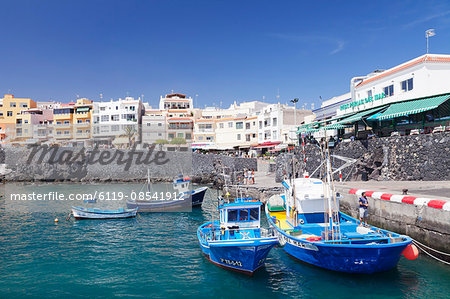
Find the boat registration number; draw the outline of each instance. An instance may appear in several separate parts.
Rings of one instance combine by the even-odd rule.
[[[240,261],[236,261],[220,258],[222,259],[220,259],[222,263],[229,265],[235,266],[242,267],[242,263]]]

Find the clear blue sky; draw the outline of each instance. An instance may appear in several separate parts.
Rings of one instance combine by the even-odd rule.
[[[197,1],[193,0],[167,1],[60,1],[17,1],[0,1],[1,20],[0,31],[0,94],[11,93],[18,97],[30,97],[36,100],[58,100],[67,102],[79,96],[97,100],[102,92],[104,99],[144,95],[144,100],[156,107],[159,96],[172,90],[193,96],[198,93],[197,107],[221,103],[225,107],[234,101],[255,100],[275,101],[279,89],[280,101],[284,103],[295,97],[300,98],[300,107],[305,103],[319,105],[319,95],[324,99],[348,92],[350,77],[367,74],[375,69],[388,68],[425,53],[426,45],[424,30],[435,27],[437,35],[430,39],[430,53],[450,54],[450,1],[444,1],[227,1]]]

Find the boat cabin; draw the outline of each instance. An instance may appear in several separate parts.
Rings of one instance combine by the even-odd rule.
[[[249,228],[260,228],[260,212],[262,203],[251,198],[238,198],[232,203],[227,203],[219,206],[220,216],[220,226],[224,228],[230,229]]]
[[[326,187],[320,179],[312,178],[297,178],[291,183],[284,180],[282,183],[285,189],[286,209],[286,218],[291,220],[294,226],[305,223],[312,223],[323,222],[324,214],[328,212],[325,204],[326,200]],[[339,201],[336,196],[336,200],[332,202],[332,210],[339,211]]]
[[[180,175],[174,179],[173,182],[173,189],[180,193],[184,193],[188,191],[189,191],[190,180],[191,179],[187,177],[183,177],[183,175]]]

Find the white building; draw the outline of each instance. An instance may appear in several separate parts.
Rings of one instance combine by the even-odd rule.
[[[437,95],[450,93],[450,86],[449,82],[450,74],[450,55],[426,54],[384,71],[376,71],[366,76],[356,77],[351,80],[351,88],[352,102],[340,106],[336,115],[341,115],[348,114],[388,104]]]
[[[278,143],[291,144],[296,143],[297,139],[296,134],[296,128],[303,122],[305,117],[312,114],[311,110],[294,109],[294,107],[277,103],[279,104],[272,104],[264,108],[258,116],[258,144],[272,144]]]
[[[139,125],[142,123],[143,105],[140,99],[137,100],[131,97],[126,97],[125,99],[121,99],[114,101],[112,100],[108,102],[94,102],[92,117],[93,123],[93,137],[98,141],[102,140],[108,142],[112,142],[117,145],[121,143],[128,143],[128,136],[132,134],[132,138],[137,142],[139,141]]]

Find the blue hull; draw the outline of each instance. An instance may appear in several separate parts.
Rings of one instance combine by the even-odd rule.
[[[389,242],[389,238],[385,238],[385,243],[366,241],[364,239],[348,241],[339,241],[334,242],[326,241],[310,241],[293,236],[277,226],[266,210],[270,225],[276,228],[280,242],[285,252],[296,259],[323,268],[330,270],[349,273],[364,273],[369,274],[379,272],[387,271],[395,268],[401,256],[403,251],[412,241],[409,237],[403,236],[383,230],[378,230],[387,233],[395,235],[396,239],[401,239],[401,241]],[[357,220],[340,212],[342,218],[348,221],[356,222]],[[297,229],[305,229],[300,225]]]
[[[234,240],[220,240],[207,242],[201,236],[201,229],[204,225],[198,229],[198,237],[202,251],[211,262],[221,267],[235,271],[244,273],[248,275],[252,275],[257,270],[264,265],[265,260],[271,249],[278,244],[277,237],[246,240],[242,239]]]
[[[307,241],[303,242],[291,238],[282,249],[289,255],[299,260],[316,266],[335,271],[351,273],[364,273],[369,274],[379,272],[387,271],[395,268],[400,258],[403,251],[409,243],[399,243],[398,245],[392,244],[391,246],[385,245],[371,245],[373,248],[368,248],[369,245],[332,245],[310,244],[318,242],[308,242],[312,248],[301,248],[307,246]]]

